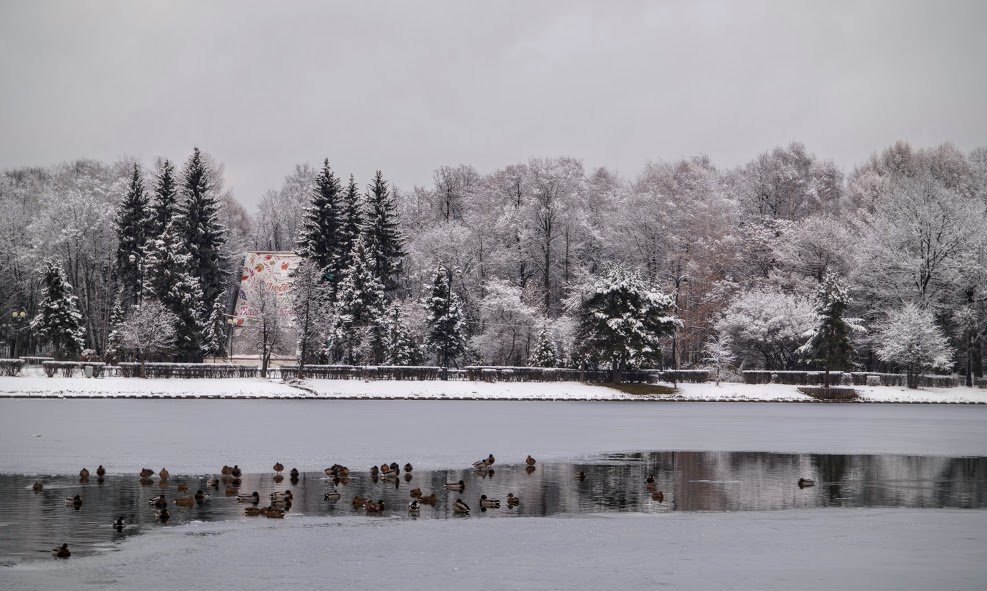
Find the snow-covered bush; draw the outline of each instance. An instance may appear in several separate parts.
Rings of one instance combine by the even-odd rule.
[[[23,359],[0,359],[0,376],[16,376],[20,371],[24,364]]]
[[[784,293],[777,289],[761,288],[745,292],[736,297],[727,309],[723,317],[716,325],[716,330],[729,338],[740,361],[747,366],[762,366],[766,369],[790,369],[796,366],[799,360],[798,350],[804,342],[804,335],[815,327],[817,317],[812,305],[806,298]]]
[[[913,304],[906,304],[902,309],[890,312],[886,323],[877,334],[877,354],[880,359],[898,365],[906,370],[908,387],[913,389],[919,386],[918,378],[922,371],[932,369],[948,369],[952,363],[953,350],[949,345],[947,339],[935,322],[932,311],[924,310]]]

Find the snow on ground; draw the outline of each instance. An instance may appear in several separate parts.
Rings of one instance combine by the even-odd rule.
[[[655,589],[868,589],[982,589],[987,582],[987,511],[924,509],[821,509],[817,510],[731,513],[612,514],[571,518],[486,519],[481,515],[459,519],[418,521],[396,518],[302,516],[289,513],[285,519],[191,524],[159,528],[122,544],[121,550],[87,558],[27,563],[0,570],[4,590],[196,588],[217,576],[242,589],[316,588],[366,589],[382,585],[399,589]]]
[[[681,401],[814,402],[812,398],[799,392],[797,386],[773,384],[759,385],[733,383],[677,384],[677,393],[664,395],[633,395],[603,386],[569,382],[514,382],[428,381],[308,380],[295,384],[257,378],[205,379],[74,378],[35,376],[0,377],[0,397],[213,397],[308,398],[492,400],[603,400],[608,401],[649,400]],[[911,390],[901,387],[856,386],[861,402],[914,403],[962,403],[987,404],[987,389],[959,387]]]

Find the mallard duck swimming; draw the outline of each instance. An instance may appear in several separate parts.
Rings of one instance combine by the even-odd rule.
[[[520,501],[518,497],[514,496],[513,493],[508,493],[506,500],[508,507],[513,507],[518,505]]]
[[[437,502],[437,496],[433,493],[428,495],[421,496],[418,500],[423,504],[428,504],[426,505],[434,506]]]
[[[341,498],[341,494],[335,488],[325,493],[324,499],[328,501],[336,501]]]
[[[454,490],[463,491],[465,487],[465,484],[463,480],[461,480],[456,483],[446,483],[445,488],[449,490]]]
[[[536,460],[529,454],[526,459],[525,462],[528,466],[534,466],[536,462]]]
[[[168,479],[170,475],[169,471],[165,468],[163,467],[159,472],[158,474],[160,479],[163,480],[168,480]]]
[[[239,478],[242,476],[242,472],[238,465],[234,465],[231,469],[229,474],[235,478]]]
[[[106,473],[106,471],[103,465],[99,465],[96,471],[97,476],[100,478],[104,477]]]
[[[389,466],[392,472],[396,474],[400,474],[400,468],[397,462],[392,462]]]
[[[207,494],[201,489],[198,489],[195,494],[194,498],[196,502],[201,503],[205,500],[209,498]]]
[[[646,478],[645,482],[648,484],[650,484],[655,483],[655,479],[654,475],[650,475]]]
[[[82,500],[79,494],[73,497],[65,499],[65,504],[72,506],[76,509],[79,509],[82,505]]]
[[[276,462],[273,467],[274,471],[279,474],[284,470],[284,466],[280,462]]]
[[[176,491],[179,492],[186,492],[190,489],[187,483],[178,483],[176,487]]]
[[[155,515],[156,519],[161,520],[159,521],[165,522],[170,519],[170,515],[166,507],[155,511]]]
[[[352,506],[356,509],[362,508],[366,503],[368,501],[359,495],[358,495],[353,498],[352,502]]]
[[[218,489],[220,483],[219,479],[215,478],[210,478],[209,480],[208,478],[206,485],[215,489]]]
[[[365,509],[366,513],[381,513],[384,509],[384,501],[385,500],[381,499],[375,502],[373,501],[368,501],[365,505]]]
[[[267,511],[267,508],[251,507],[246,507],[244,510],[244,514],[247,516],[258,516]]]
[[[418,498],[422,496],[422,492],[421,489],[416,487],[410,491],[410,497],[414,498]]]
[[[664,496],[663,491],[657,491],[652,493],[652,500],[656,501],[661,504],[664,500]]]
[[[461,499],[457,499],[453,506],[454,513],[464,515],[470,513],[470,507]]]
[[[43,484],[40,482],[36,482],[32,485],[32,489],[34,493],[38,493],[43,491]]]
[[[52,551],[52,555],[57,558],[61,558],[66,559],[71,556],[67,543],[63,543],[62,546],[54,548]]]
[[[291,479],[296,480],[298,479],[300,474],[297,468],[292,468],[289,474]]]
[[[258,504],[260,499],[259,494],[256,490],[252,494],[237,494],[237,502],[248,502],[254,504]]]
[[[281,491],[270,493],[269,498],[273,501],[293,501],[293,494],[291,490],[285,490],[287,491],[279,492]]]
[[[284,518],[285,514],[284,510],[273,507],[268,507],[265,512],[266,517],[271,518],[275,518],[279,519]]]
[[[155,499],[154,506],[158,509],[166,509],[167,505],[166,499],[162,494]]]
[[[370,470],[370,474],[373,476],[378,476],[380,472],[379,466],[373,465]]]
[[[81,481],[85,481],[89,479],[90,473],[87,468],[83,467],[80,471],[79,476]]]
[[[140,478],[145,479],[152,477],[154,474],[153,470],[152,470],[148,468],[143,468],[140,473]]]
[[[480,506],[484,508],[500,508],[500,499],[495,499],[489,498],[485,495],[481,495],[480,502]]]
[[[385,463],[381,465],[379,469],[381,474],[388,474],[391,470],[390,465],[389,465]]]
[[[420,511],[420,503],[416,500],[412,500],[408,506],[408,510],[410,514],[418,514]]]
[[[411,472],[413,471],[413,467],[412,464],[408,463],[407,462],[404,466],[404,470],[407,474],[407,472]]]
[[[174,503],[178,506],[185,507],[189,508],[194,506],[195,501],[193,497],[189,496],[190,497],[181,497],[174,500]]]
[[[797,483],[800,488],[810,487],[815,486],[815,481],[811,479],[800,478]]]
[[[125,525],[124,519],[121,515],[113,524],[113,528],[118,532],[120,532],[124,529]]]
[[[159,502],[164,499],[164,495],[157,495],[148,499],[148,504],[151,505],[155,505]]]
[[[489,468],[489,464],[486,459],[482,459],[477,461],[472,464],[473,468],[478,472],[485,472]]]

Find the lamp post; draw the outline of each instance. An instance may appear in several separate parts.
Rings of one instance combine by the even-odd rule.
[[[129,262],[132,264],[136,264],[138,273],[137,301],[138,308],[140,308],[142,304],[143,280],[143,258],[136,255],[136,253],[131,253],[128,257]]]
[[[16,359],[16,355],[18,334],[22,328],[27,314],[23,309],[19,310],[14,310],[11,312],[12,326],[11,324],[13,337],[12,340],[10,357]]]
[[[230,316],[227,320],[227,324],[229,325],[229,337],[228,356],[231,364],[233,360],[233,343],[234,329],[236,325],[236,321],[234,317]]]

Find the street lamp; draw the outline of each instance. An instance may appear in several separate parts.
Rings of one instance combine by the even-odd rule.
[[[228,356],[231,363],[233,360],[233,345],[234,327],[236,326],[236,322],[235,317],[231,316],[227,319],[227,323],[229,326],[229,337]]]
[[[12,340],[10,357],[16,359],[17,340],[18,334],[23,327],[23,323],[27,315],[27,313],[22,309],[20,310],[15,310],[11,311],[12,327],[12,332],[13,336]]]
[[[137,265],[138,276],[137,297],[137,304],[140,309],[142,303],[143,281],[143,258],[136,255],[136,253],[131,253],[128,257],[129,263]]]

